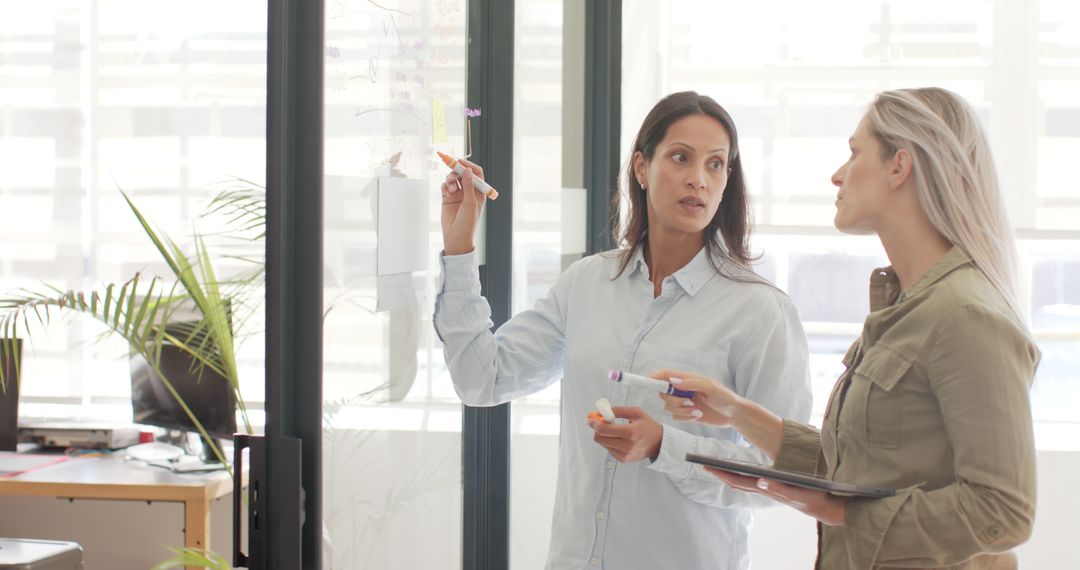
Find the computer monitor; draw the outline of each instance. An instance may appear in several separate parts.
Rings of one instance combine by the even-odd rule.
[[[19,388],[19,381],[16,364],[16,354],[21,354],[21,340],[13,340],[0,338],[0,367],[3,367],[4,388],[0,388],[0,451],[13,451],[17,450],[18,428],[17,424],[18,418]]]
[[[236,431],[235,399],[230,383],[226,378],[207,367],[203,366],[200,373],[192,368],[192,359],[186,352],[174,346],[164,345],[161,352],[160,369],[211,437],[231,439]],[[131,358],[131,396],[134,423],[160,427],[168,429],[198,432],[196,427],[156,373],[143,357],[134,354]]]

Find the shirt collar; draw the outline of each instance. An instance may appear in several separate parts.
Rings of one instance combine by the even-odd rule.
[[[716,272],[709,260],[707,250],[703,247],[692,260],[673,274],[676,283],[688,294],[693,297],[715,276]],[[630,278],[637,274],[641,274],[645,279],[649,279],[649,271],[643,255],[644,242],[636,248],[631,258],[629,269],[626,273]]]
[[[899,280],[892,266],[876,269],[871,276],[870,285],[870,311],[876,311],[901,302],[923,291],[956,269],[971,263],[971,258],[963,249],[954,245],[950,250],[929,269],[917,282],[901,295]]]

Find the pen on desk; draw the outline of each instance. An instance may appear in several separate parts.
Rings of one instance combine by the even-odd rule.
[[[481,191],[490,199],[494,199],[498,197],[498,192],[483,180],[476,176],[456,159],[437,150],[437,154],[448,167],[454,172],[460,176],[472,175],[474,188]]]
[[[693,398],[696,392],[680,390],[676,388],[668,382],[618,370],[611,370],[608,377],[615,382],[625,382],[629,385],[679,397],[688,398]]]

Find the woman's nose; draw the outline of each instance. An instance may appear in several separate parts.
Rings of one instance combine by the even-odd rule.
[[[690,172],[688,176],[687,184],[696,189],[705,189],[707,186],[707,180],[705,171],[703,167],[697,167]]]
[[[831,179],[832,184],[838,187],[842,186],[843,180],[843,172],[844,168],[841,167],[835,171],[832,176]]]

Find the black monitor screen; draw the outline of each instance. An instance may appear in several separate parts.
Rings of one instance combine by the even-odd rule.
[[[228,380],[207,367],[201,368],[201,374],[191,368],[191,359],[189,355],[176,347],[165,345],[162,349],[160,364],[161,370],[212,438],[232,438],[236,430],[235,405],[234,396]],[[198,430],[155,372],[141,356],[131,356],[131,389],[134,423],[188,431]]]
[[[18,385],[18,380],[15,353],[21,354],[21,341],[16,341],[0,338],[0,365],[3,369],[4,386],[0,388],[0,451],[15,451],[17,447]]]

